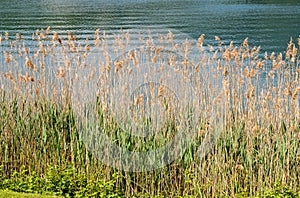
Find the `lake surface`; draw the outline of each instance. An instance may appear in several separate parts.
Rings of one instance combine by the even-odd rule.
[[[68,31],[72,32],[79,38],[91,37],[96,29],[104,30],[108,33],[122,29],[168,29],[182,32],[193,39],[197,39],[201,34],[205,34],[206,43],[214,44],[214,36],[218,36],[226,43],[232,40],[234,43],[239,44],[248,36],[250,45],[261,46],[262,52],[267,51],[284,52],[290,37],[297,39],[300,32],[300,0],[213,0],[209,1],[199,0],[101,0],[54,0],[50,1],[46,0],[1,0],[0,15],[0,34],[4,35],[7,30],[11,36],[15,37],[16,33],[21,33],[25,39],[29,40],[36,29],[46,29],[49,25],[55,31],[62,35],[66,36]]]

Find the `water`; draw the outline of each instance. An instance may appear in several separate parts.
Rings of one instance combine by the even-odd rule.
[[[0,34],[4,35],[6,31],[13,37],[18,33],[22,34],[24,38],[29,40],[36,29],[46,29],[49,25],[55,31],[62,35],[66,36],[68,31],[72,32],[79,38],[91,37],[96,29],[104,30],[109,33],[121,29],[133,29],[148,28],[153,30],[165,28],[182,32],[193,39],[197,39],[202,34],[206,35],[206,44],[215,44],[214,36],[218,36],[226,43],[232,40],[234,43],[239,44],[247,37],[249,37],[249,45],[261,46],[262,52],[267,51],[284,52],[291,36],[296,40],[300,32],[300,0],[214,0],[210,1],[198,0],[109,0],[54,0],[50,1],[46,0],[2,0],[0,10]]]
[[[291,37],[296,40],[300,33],[300,0],[168,0],[39,0],[1,0],[0,7],[0,34],[9,33],[10,37],[15,38],[16,32],[21,34],[27,46],[33,43],[31,36],[38,29],[45,29],[49,26],[63,38],[67,37],[68,32],[72,32],[78,39],[93,38],[96,28],[111,34],[122,29],[127,29],[140,31],[148,29],[153,31],[165,30],[169,29],[177,34],[196,40],[201,34],[205,34],[205,44],[217,44],[214,36],[219,36],[226,45],[232,40],[237,46],[248,36],[250,46],[261,46],[261,54],[265,51],[285,54],[284,52]],[[175,108],[178,101],[191,102],[183,96],[194,99],[194,93],[203,93],[202,97],[208,97],[207,104],[195,109],[215,114],[208,118],[222,126],[222,121],[226,106],[208,105],[217,97],[218,91],[213,91],[223,89],[223,77],[215,78],[210,73],[210,67],[206,70],[202,71],[192,76],[191,84],[184,85],[182,78],[176,79],[176,75],[169,75],[175,78],[168,78],[166,86],[175,99]],[[132,71],[136,76],[131,75],[119,83],[117,78],[113,74],[115,70],[111,69],[112,77],[108,79],[108,83],[100,83],[108,93],[112,93],[104,104],[110,107],[115,107],[110,110],[119,126],[131,128],[131,123],[123,118],[124,106],[130,107],[138,97],[148,89],[150,84],[139,80],[144,78],[144,73],[149,73],[151,77],[157,77],[157,73],[152,73],[148,70]],[[97,78],[93,81],[74,81],[71,92],[72,103],[75,111],[91,124],[94,116],[81,110],[95,103],[95,93],[99,86],[96,82]],[[49,97],[57,96],[62,99],[63,91],[63,81],[57,80],[58,68],[45,67],[46,73],[50,78],[46,92]],[[4,64],[4,52],[0,47],[0,85],[6,89],[10,89],[10,81],[3,78],[2,72],[8,72],[12,69],[18,70],[13,64]],[[255,91],[256,96],[269,88],[278,83],[277,79],[266,81],[267,72],[259,74],[255,83],[257,87]],[[298,108],[292,109],[290,97],[287,105],[277,112],[288,112],[286,116],[287,120],[290,115],[295,116],[300,104],[300,93],[298,99]],[[245,92],[249,90],[249,83],[245,82],[241,87],[242,102],[241,109],[247,111],[248,106]],[[141,117],[150,115],[159,108],[153,108],[151,104],[143,109],[149,110],[148,114],[140,112],[136,113]],[[164,121],[164,114],[159,111],[154,115],[163,115],[155,117],[155,128]],[[127,95],[121,90],[123,81],[130,85]],[[89,77],[90,67],[78,74],[82,77]],[[46,64],[56,67],[60,64],[53,64],[52,56],[47,57]],[[67,53],[68,58],[77,60],[77,55],[73,53]],[[300,86],[296,79],[298,74],[294,73],[294,87]],[[261,99],[257,99],[258,104],[257,108],[262,108]],[[25,65],[24,59],[20,59],[19,65]],[[102,61],[106,59],[95,55],[99,58],[94,61]],[[200,84],[193,86],[193,79]],[[111,57],[112,63],[119,57]],[[26,74],[26,67],[20,73]],[[143,97],[144,104],[149,98]],[[158,78],[150,81],[158,82]],[[276,91],[272,95],[277,98]],[[43,79],[36,75],[36,79]],[[53,87],[57,91],[53,94]],[[282,87],[288,83],[283,82]],[[72,69],[71,74],[76,73]],[[114,155],[109,159],[115,159]],[[230,81],[235,79],[229,77]],[[156,86],[160,84],[151,83]],[[277,74],[278,76],[286,74]]]

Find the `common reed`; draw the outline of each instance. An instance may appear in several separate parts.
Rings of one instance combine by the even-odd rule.
[[[291,40],[284,55],[267,52],[263,55],[259,47],[250,47],[246,38],[242,44],[225,44],[219,37],[215,37],[219,45],[213,46],[205,43],[205,35],[201,35],[198,40],[176,40],[176,35],[171,32],[164,34],[141,34],[133,38],[132,33],[123,31],[111,36],[96,29],[94,37],[83,40],[70,33],[63,36],[49,29],[37,30],[29,43],[19,33],[14,39],[7,33],[0,37],[1,58],[0,71],[1,94],[0,113],[0,163],[4,166],[6,177],[23,165],[41,175],[46,172],[49,166],[72,166],[77,169],[85,171],[87,175],[99,172],[100,177],[109,179],[116,171],[121,175],[116,184],[127,196],[157,195],[164,196],[224,197],[241,195],[248,196],[262,195],[265,191],[276,186],[287,187],[296,192],[300,191],[300,120],[299,39],[297,45]],[[161,148],[175,137],[186,138],[188,145],[183,154],[175,148],[167,154],[175,153],[179,158],[163,166],[147,171],[142,171],[142,167],[124,167],[132,162],[124,162],[122,170],[108,166],[105,162],[113,161],[100,154],[98,149],[104,149],[105,143],[101,142],[101,133],[107,135],[111,141],[125,150],[138,152]],[[131,172],[135,168],[139,168],[139,172]],[[108,141],[107,148],[112,145]]]

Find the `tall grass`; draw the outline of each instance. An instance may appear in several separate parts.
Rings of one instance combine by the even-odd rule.
[[[185,196],[189,195],[198,197],[235,196],[242,194],[246,196],[258,195],[275,186],[285,186],[295,191],[300,191],[300,107],[299,52],[300,38],[296,44],[291,40],[284,55],[267,52],[263,55],[259,47],[250,47],[246,38],[242,44],[225,44],[217,37],[218,46],[207,45],[202,34],[197,41],[186,40],[180,43],[171,32],[161,35],[142,34],[137,38],[132,38],[130,34],[123,31],[115,35],[107,35],[97,29],[93,39],[78,40],[75,35],[69,32],[66,40],[48,27],[47,30],[38,30],[32,37],[32,41],[23,40],[19,34],[14,38],[7,33],[0,38],[1,57],[0,62],[0,92],[1,96],[0,109],[0,163],[4,166],[6,177],[23,165],[41,175],[50,167],[55,165],[64,166],[72,165],[76,169],[84,170],[88,176],[98,172],[101,177],[109,179],[114,172],[120,172],[121,177],[117,180],[117,186],[128,196],[139,196],[143,194],[169,196]],[[150,171],[131,172],[118,170],[102,162],[113,162],[104,155],[99,155],[99,148],[104,149],[100,134],[105,134],[121,148],[131,151],[147,151],[161,147],[174,138],[190,138],[188,147],[182,155],[176,148],[167,154],[175,153],[181,157],[171,163]],[[131,161],[121,164],[125,170],[131,170],[138,167],[126,167]],[[108,149],[112,143],[107,143]]]

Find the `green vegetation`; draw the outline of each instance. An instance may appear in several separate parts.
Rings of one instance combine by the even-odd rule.
[[[154,40],[146,35],[140,39],[140,44],[132,50],[129,34],[122,32],[115,36],[111,46],[105,33],[95,32],[94,40],[77,40],[70,32],[67,40],[61,39],[57,33],[50,34],[50,28],[36,32],[33,36],[33,46],[25,46],[19,34],[15,40],[8,40],[8,34],[0,38],[1,59],[0,66],[0,188],[20,192],[71,197],[240,197],[299,197],[300,187],[300,104],[299,94],[300,90],[299,39],[297,44],[289,42],[285,56],[266,53],[262,58],[258,47],[249,48],[247,38],[241,45],[225,44],[216,36],[219,46],[211,46],[205,51],[204,35],[199,36],[198,42],[176,43],[176,36],[170,33]],[[133,172],[120,170],[106,165],[98,155],[90,147],[92,143],[104,145],[97,137],[99,129],[121,147],[131,151],[148,151],[160,147],[170,140],[176,133],[182,133],[193,140],[181,157],[164,167],[149,171]],[[129,79],[138,79],[135,71],[140,71],[139,67],[153,75],[147,77],[149,82],[153,82],[156,77],[157,87],[149,85],[149,93],[153,89],[161,106],[160,112],[162,122],[154,135],[136,138],[129,134],[136,129],[131,125],[127,126],[120,122],[130,121],[123,109],[128,109],[127,103],[114,104],[115,92],[121,93],[115,102],[124,98],[133,98],[131,110],[138,114],[146,97],[143,91],[128,88]],[[134,117],[141,125],[143,130],[157,122],[151,116],[144,118]],[[170,100],[176,100],[172,91],[177,95],[179,106]],[[186,84],[192,84],[192,92],[188,92]],[[100,127],[95,131],[91,130],[96,126]],[[6,190],[0,192],[10,194]]]
[[[29,172],[22,166],[19,172],[15,171],[9,178],[3,178],[2,182],[0,183],[1,189],[9,189],[18,192],[34,193],[47,194],[59,196],[70,197],[113,197],[120,197],[122,194],[117,190],[115,184],[119,175],[113,174],[111,180],[99,180],[97,175],[89,175],[89,177],[82,171],[78,171],[71,167],[60,168],[54,167],[55,168],[50,167],[47,171],[44,176],[40,176],[34,171]],[[3,169],[0,174],[4,175]]]
[[[17,198],[15,197],[23,198],[58,198],[58,196],[51,196],[35,194],[27,193],[19,193],[11,191],[5,190],[0,190],[0,198]]]

